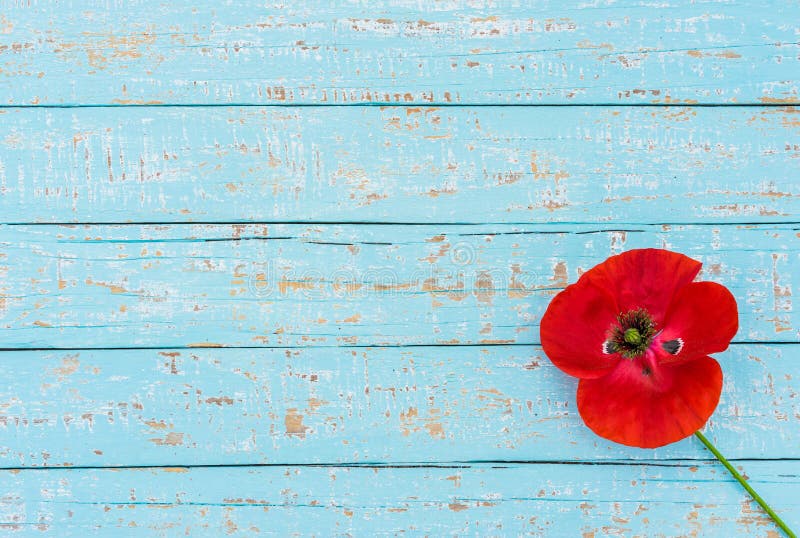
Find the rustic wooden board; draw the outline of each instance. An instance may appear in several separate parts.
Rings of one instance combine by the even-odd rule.
[[[487,461],[566,461],[704,459],[710,456],[694,438],[656,450],[631,449],[601,440],[583,425],[575,409],[576,380],[553,368],[538,346],[378,348],[240,349],[7,352],[0,353],[0,377],[7,380],[0,392],[0,463],[1,467],[351,463],[397,463]],[[726,380],[721,402],[706,431],[730,458],[795,458],[800,450],[800,376],[799,345],[737,345],[718,355]]]
[[[270,107],[172,108],[149,108],[20,109],[0,110],[0,222],[249,222],[301,221],[486,223],[495,222],[598,222],[621,223],[765,222],[800,221],[800,109],[792,107],[691,107],[687,108],[593,107],[310,107],[296,108]]]
[[[90,0],[77,7],[20,2],[5,6],[0,21],[0,104],[13,105],[257,103],[552,103],[797,103],[800,66],[795,21],[800,18],[800,5],[790,0],[771,2],[768,9],[756,0],[657,3],[641,0],[624,3],[540,0],[500,4],[459,0],[436,2],[381,0],[364,3],[311,1],[303,2],[238,1],[234,5],[181,0],[157,5],[136,1],[112,3]]]
[[[728,285],[739,301],[741,328],[730,350],[719,355],[726,377],[721,403],[705,430],[796,530],[800,524],[800,450],[798,269],[800,265],[800,3],[745,0],[653,1],[445,0],[162,2],[85,0],[59,3],[7,2],[0,9],[0,377],[0,534],[72,536],[368,535],[777,536],[777,529],[694,439],[647,452],[604,442],[582,425],[574,407],[575,381],[553,368],[538,345],[538,321],[553,294],[610,254],[637,247],[667,247],[704,261],[702,277]]]
[[[668,247],[704,261],[703,279],[723,282],[735,295],[740,306],[740,328],[736,341],[800,341],[800,317],[792,298],[800,293],[792,270],[800,258],[798,225],[642,226],[615,231],[588,225],[517,226],[257,225],[0,226],[0,308],[1,348],[54,348],[387,345],[538,343],[538,322],[552,296],[587,269],[619,250],[641,247]]]
[[[517,535],[577,536],[592,537],[638,533],[648,536],[681,535],[779,537],[769,519],[753,505],[719,465],[677,462],[670,465],[522,465],[506,464],[411,468],[361,467],[236,467],[97,470],[93,469],[0,471],[0,523],[5,529],[37,536],[186,536],[318,535],[393,536],[400,534],[439,536],[450,535],[502,536]],[[783,507],[779,511],[791,525],[800,523],[800,484],[796,462],[747,462],[741,464],[766,499]]]

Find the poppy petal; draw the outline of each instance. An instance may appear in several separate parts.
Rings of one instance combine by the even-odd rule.
[[[736,300],[727,288],[719,284],[711,282],[695,282],[687,285],[675,296],[667,311],[663,330],[655,344],[663,351],[660,355],[662,362],[672,362],[689,360],[725,350],[738,330],[738,312]]]
[[[583,378],[592,378],[606,375],[617,363],[620,357],[603,352],[607,332],[617,317],[613,299],[603,290],[580,279],[577,283],[570,285],[558,294],[550,303],[540,323],[540,337],[544,351],[550,360],[560,369],[571,376]]]
[[[678,291],[693,280],[701,269],[701,263],[682,254],[662,249],[635,249],[613,256],[582,275],[599,287],[608,291],[616,299],[619,312],[624,312],[644,307],[658,324],[662,322],[671,299]]]
[[[624,445],[645,448],[654,448],[678,441],[692,434],[704,425],[717,406],[722,388],[722,374],[720,366],[714,359],[706,356],[693,361],[667,366],[658,366],[653,358],[624,361],[609,375],[596,379],[581,379],[578,386],[577,403],[580,414],[587,426],[599,436]]]

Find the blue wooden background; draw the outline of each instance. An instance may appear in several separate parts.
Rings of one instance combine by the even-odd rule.
[[[552,295],[613,252],[652,246],[678,250],[705,262],[701,278],[728,285],[740,305],[741,327],[732,347],[718,357],[726,374],[722,400],[705,431],[792,527],[800,524],[800,315],[794,305],[800,285],[800,3],[737,0],[673,1],[440,0],[165,2],[85,0],[44,2],[0,1],[0,377],[0,532],[25,536],[419,535],[674,536],[779,536],[770,521],[693,438],[652,451],[627,448],[600,440],[582,425],[574,406],[575,381],[551,367],[538,344],[538,322]]]

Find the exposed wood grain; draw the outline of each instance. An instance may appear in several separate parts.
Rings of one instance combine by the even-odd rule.
[[[740,462],[753,484],[796,529],[800,523],[800,408],[797,398],[800,319],[797,308],[800,231],[800,4],[795,1],[716,0],[682,1],[439,0],[162,2],[88,0],[76,3],[5,2],[0,9],[0,350],[0,372],[0,534],[70,536],[372,535],[779,536],[771,522],[692,438],[651,452],[604,443],[581,424],[574,407],[575,381],[553,368],[537,345],[539,320],[552,295],[609,254],[652,245],[683,251],[705,262],[702,278],[722,282],[736,294],[742,321],[737,343],[718,357],[726,374],[722,400],[706,430],[729,458],[773,460]]]
[[[800,291],[792,267],[798,267],[800,235],[796,225],[700,226],[645,226],[613,231],[593,226],[424,226],[238,225],[78,226],[0,226],[0,320],[2,348],[62,347],[69,348],[224,346],[293,346],[538,343],[538,322],[552,296],[580,274],[616,251],[640,247],[668,247],[704,261],[703,279],[719,281],[731,288],[740,305],[739,341],[800,341],[800,321],[792,300]]]
[[[777,530],[718,465],[691,464],[670,466],[512,465],[479,465],[456,468],[325,468],[303,467],[83,470],[0,472],[2,479],[0,506],[4,528],[27,535],[84,536],[88,534],[139,536],[306,535],[394,536],[400,534],[439,536],[450,535],[507,536],[511,535],[586,536],[628,535],[634,531],[647,536],[688,535],[779,537]],[[757,488],[796,526],[800,500],[796,462],[746,462],[744,466]]]
[[[0,111],[0,222],[244,222],[248,221],[513,222],[613,222],[618,223],[799,221],[800,217],[800,111],[796,108],[609,108],[587,107],[505,108],[370,107],[248,108],[187,108],[14,110]]]
[[[135,1],[111,4],[98,1],[83,2],[80,9],[24,2],[6,7],[0,19],[1,103],[23,105],[189,103],[614,103],[737,103],[798,102],[798,21],[800,8],[794,1],[772,2],[768,9],[755,0],[657,3],[640,0],[625,3],[533,0],[511,3],[453,1],[428,3],[412,1],[333,2],[268,2],[249,0],[226,5],[181,0],[159,5]]]
[[[705,459],[711,457],[694,438],[656,450],[629,449],[600,439],[583,425],[575,409],[576,381],[552,367],[538,346],[453,347],[265,349],[6,352],[0,354],[0,377],[6,380],[0,394],[0,467],[295,463],[506,461],[588,461],[633,459]],[[797,399],[800,362],[796,360],[800,346],[737,345],[717,356],[727,376],[721,402],[706,430],[729,458],[794,458],[800,451],[800,404]]]

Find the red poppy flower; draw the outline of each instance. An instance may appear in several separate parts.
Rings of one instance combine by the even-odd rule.
[[[709,354],[725,350],[738,329],[738,314],[735,299],[725,286],[710,282],[693,282],[702,264],[681,254],[659,249],[640,249],[613,256],[585,273],[552,300],[540,323],[541,340],[545,353],[557,367],[572,376],[580,378],[577,393],[578,410],[586,425],[601,437],[630,446],[653,448],[677,441],[692,434],[704,425],[718,404],[722,386],[722,373],[719,365]]]

